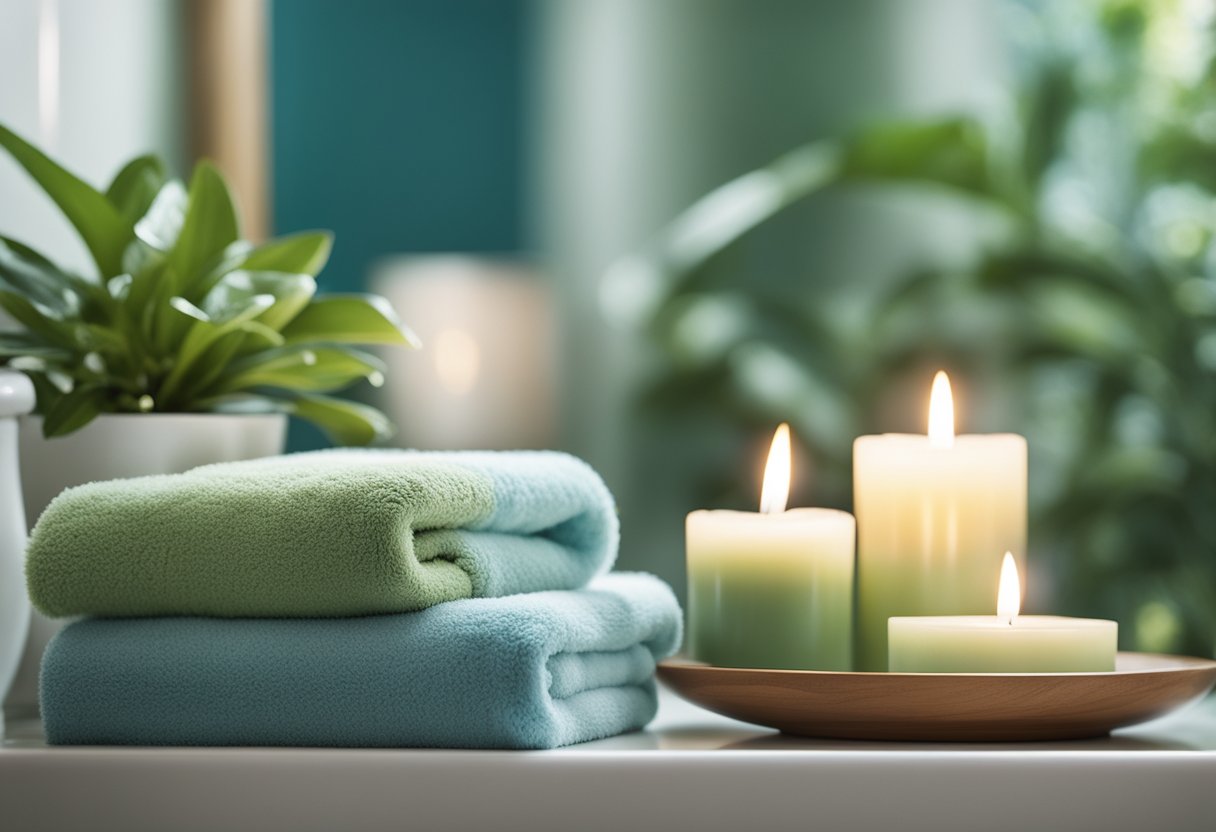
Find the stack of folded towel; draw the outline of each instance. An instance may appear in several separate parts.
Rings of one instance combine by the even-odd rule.
[[[654,666],[679,645],[681,612],[669,588],[651,575],[607,572],[616,554],[618,532],[612,497],[592,469],[570,456],[553,452],[435,453],[392,451],[331,451],[201,467],[185,474],[96,483],[68,490],[47,508],[31,536],[26,570],[32,601],[50,616],[90,616],[67,626],[50,644],[42,664],[41,697],[47,740],[56,744],[305,745],[547,748],[606,736],[643,727],[655,713]]]

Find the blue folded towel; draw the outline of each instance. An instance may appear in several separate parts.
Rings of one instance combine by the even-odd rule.
[[[653,674],[656,660],[672,653],[680,643],[680,609],[669,587],[657,578],[640,573],[616,573],[597,579],[588,589],[453,601],[418,612],[342,619],[219,619],[197,618],[89,619],[70,624],[51,642],[42,665],[41,698],[47,741],[53,744],[219,745],[549,748],[608,736],[643,727],[657,710]]]

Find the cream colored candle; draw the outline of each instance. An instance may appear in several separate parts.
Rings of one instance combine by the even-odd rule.
[[[854,445],[855,512],[858,524],[858,613],[857,648],[858,670],[876,671],[887,670],[888,619],[897,616],[984,614],[990,610],[991,589],[999,581],[1000,553],[1008,550],[1020,561],[1024,557],[1027,522],[1027,446],[1024,437],[1012,434],[955,436],[949,382],[943,372],[934,381],[930,410],[930,430],[927,436],[894,434],[858,437]]]
[[[1109,672],[1115,669],[1117,626],[1115,621],[1047,616],[1022,616],[1018,614],[1020,603],[1016,566],[1011,555],[1006,554],[997,616],[892,617],[889,621],[889,669],[894,672],[981,673]]]
[[[689,651],[694,658],[716,666],[791,669],[850,670],[852,663],[852,631],[855,523],[851,514],[837,510],[806,508],[785,510],[789,486],[789,428],[783,424],[774,438],[762,490],[761,513],[734,511],[694,511],[687,516],[686,536],[689,589]]]

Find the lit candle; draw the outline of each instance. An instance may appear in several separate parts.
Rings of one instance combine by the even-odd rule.
[[[853,575],[855,526],[853,517],[844,511],[810,508],[786,510],[791,474],[790,430],[783,423],[775,434],[763,478],[760,513],[733,511],[694,511],[687,516],[686,537],[689,584],[689,649],[694,658],[716,666],[791,669],[849,670],[852,662]]]
[[[1016,564],[1011,554],[1006,552],[1001,571],[996,616],[892,617],[889,621],[889,669],[893,672],[966,673],[1019,673],[1106,672],[1115,670],[1117,625],[1115,621],[1047,616],[1020,616],[1020,586]]]
[[[893,616],[984,614],[990,610],[987,599],[998,578],[999,562],[991,553],[1009,551],[1021,561],[1026,547],[1027,447],[1024,437],[1011,434],[954,436],[953,402],[947,375],[938,372],[932,389],[928,436],[891,434],[859,437],[854,444],[855,511],[858,519],[858,668],[865,671],[887,670],[887,620]]]

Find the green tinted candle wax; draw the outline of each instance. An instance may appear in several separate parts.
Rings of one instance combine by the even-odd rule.
[[[697,511],[688,515],[686,527],[687,564],[689,581],[689,649],[694,658],[716,666],[790,669],[851,670],[855,523],[850,513],[827,509],[795,509],[770,513],[727,511]]]

